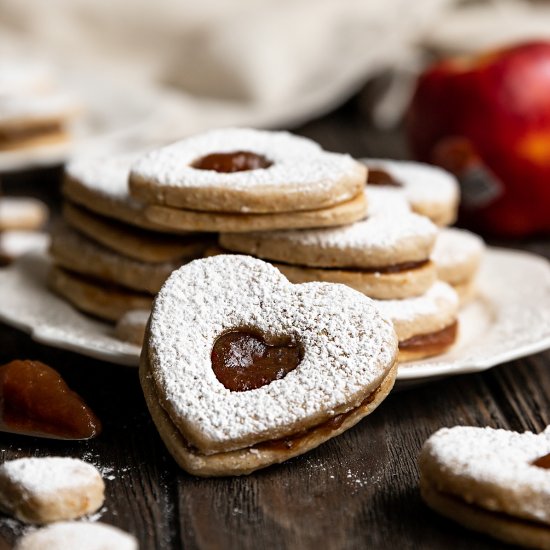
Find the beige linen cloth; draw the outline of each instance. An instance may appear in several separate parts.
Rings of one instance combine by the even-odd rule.
[[[398,121],[414,76],[424,61],[424,51],[465,51],[513,38],[550,33],[547,5],[508,0],[492,2],[465,3],[454,0],[63,0],[0,0],[0,55],[39,56],[53,62],[59,70],[85,75],[92,101],[101,96],[102,107],[108,100],[93,88],[101,80],[110,79],[126,89],[129,103],[147,89],[151,100],[150,115],[140,128],[140,146],[223,125],[251,125],[261,127],[284,127],[298,124],[330,110],[360,89],[369,78],[388,68],[395,70],[397,87],[374,106],[374,121],[385,127]],[[102,118],[111,118],[108,109]]]

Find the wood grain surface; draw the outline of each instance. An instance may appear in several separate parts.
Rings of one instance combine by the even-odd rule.
[[[429,511],[419,498],[416,458],[423,441],[438,428],[460,424],[540,431],[550,422],[550,351],[512,362],[479,374],[457,376],[392,394],[377,410],[353,429],[308,454],[246,477],[208,480],[195,478],[180,470],[165,449],[146,410],[135,369],[116,366],[36,344],[20,332],[0,324],[0,365],[15,358],[39,359],[59,370],[72,388],[81,394],[104,422],[104,433],[94,441],[70,443],[0,434],[0,461],[26,456],[61,455],[80,457],[97,465],[107,481],[106,504],[98,520],[132,532],[139,540],[141,549],[353,549],[357,548],[396,549],[479,549],[502,548],[502,544],[463,529]],[[403,150],[399,135],[375,136],[361,118],[354,100],[336,112],[298,130],[314,138],[330,149],[360,155],[402,156]],[[8,550],[23,531],[23,525],[0,514],[0,550]],[[37,190],[33,182],[40,174],[9,175],[4,179],[7,192]],[[531,250],[550,258],[550,239],[498,244]],[[43,186],[38,192],[53,205],[58,204],[56,192],[46,193]],[[60,173],[53,170],[48,177],[55,181]]]

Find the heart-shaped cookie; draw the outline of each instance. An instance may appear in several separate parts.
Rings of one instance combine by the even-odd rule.
[[[550,427],[538,435],[530,432],[520,433],[499,429],[458,426],[450,429],[441,429],[429,438],[424,445],[419,458],[422,496],[429,506],[438,512],[472,529],[480,531],[507,542],[535,548],[550,548]]]
[[[391,323],[380,315],[370,299],[346,286],[327,283],[291,284],[275,267],[254,258],[236,255],[221,255],[195,261],[173,273],[155,299],[141,357],[140,375],[148,406],[166,444],[182,467],[198,475],[242,474],[303,453],[352,426],[381,402],[392,387],[396,371],[397,339]]]

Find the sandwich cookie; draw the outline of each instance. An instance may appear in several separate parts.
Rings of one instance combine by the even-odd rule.
[[[475,288],[475,277],[478,271],[485,248],[484,242],[479,236],[468,231],[454,228],[447,228],[440,231],[433,250],[431,258],[436,267],[438,278],[452,285],[457,292],[463,304],[473,296]]]
[[[526,547],[550,549],[550,428],[539,434],[528,432],[520,433],[499,429],[458,426],[439,430],[425,442],[419,457],[420,487],[422,497],[429,507],[446,517],[470,529],[481,532],[507,543]]]
[[[383,315],[392,321],[399,340],[399,362],[415,360],[443,353],[456,341],[458,330],[458,323],[457,316],[459,304],[458,296],[451,286],[441,281],[436,281],[426,293],[420,296],[398,300],[375,300],[376,306]]]
[[[47,94],[21,93],[2,97],[0,104],[0,151],[15,150],[63,143],[69,141],[68,125],[80,110],[80,106],[74,97],[68,94],[59,92],[52,92]]]
[[[391,188],[395,193],[401,193],[406,199],[414,212],[429,217],[437,226],[444,226],[452,224],[456,219],[459,200],[459,186],[454,176],[438,167],[416,162],[379,159],[361,159],[368,168],[367,189],[377,187]]]
[[[205,234],[174,235],[146,230],[95,214],[70,202],[66,202],[63,206],[63,217],[67,224],[90,239],[119,254],[142,262],[159,263],[181,260],[183,258],[196,258],[201,256],[206,248],[211,244],[213,239]]]
[[[116,284],[112,284],[92,278],[55,266],[50,270],[48,281],[50,288],[57,294],[64,298],[75,307],[84,312],[108,321],[115,322],[128,311],[136,309],[145,309],[150,308],[153,299],[151,294],[137,292]]]
[[[40,228],[44,225],[48,218],[49,213],[48,208],[43,202],[37,199],[28,197],[0,197],[0,231],[11,230],[35,230]]]
[[[217,130],[189,138],[141,156],[132,166],[130,176],[130,190],[133,197],[148,204],[146,214],[150,220],[170,228],[197,231],[243,231],[335,225],[350,223],[364,217],[366,205],[364,195],[365,167],[346,155],[325,152],[313,141],[283,132],[271,132],[237,128]]]
[[[346,286],[324,283],[292,284],[273,266],[251,257],[234,255],[221,255],[190,263],[172,274],[155,299],[140,360],[140,377],[147,404],[161,436],[176,461],[188,472],[202,476],[242,475],[301,454],[348,429],[377,407],[392,388],[396,372],[397,339],[391,323],[380,315],[370,299]]]
[[[249,254],[270,261],[292,282],[326,281],[346,284],[370,297],[380,299],[398,299],[420,295],[427,291],[436,280],[435,268],[429,258],[437,235],[437,228],[426,218],[413,213],[406,208],[396,211],[391,210],[385,198],[379,206],[377,196],[375,201],[369,203],[369,215],[366,219],[344,227],[318,229],[244,233],[222,233],[219,238],[219,246],[225,251]]]
[[[150,315],[150,309],[144,309],[142,310],[132,310],[127,312],[118,319],[115,329],[115,336],[121,340],[138,345],[140,348],[143,344],[146,326]]]
[[[142,228],[156,231],[167,232],[165,228],[159,226],[151,221],[145,216],[143,203],[130,197],[128,185],[129,169],[132,162],[138,157],[134,154],[95,158],[83,158],[72,161],[66,167],[62,190],[65,198],[92,213]]]
[[[119,285],[136,291],[154,294],[159,290],[164,282],[174,270],[194,258],[189,258],[160,263],[148,263],[123,256],[100,245],[66,226],[60,226],[52,234],[51,239],[50,254],[55,264],[69,270],[107,283]]]
[[[0,467],[0,509],[23,522],[40,524],[77,518],[95,512],[102,506],[104,499],[104,483],[97,469],[90,464],[78,459],[62,457],[45,457],[41,458],[25,458],[4,462]]]
[[[59,522],[29,533],[23,536],[17,543],[14,550],[66,550],[70,549],[77,550],[138,550],[138,544],[135,537],[115,527],[101,523],[81,522]]]

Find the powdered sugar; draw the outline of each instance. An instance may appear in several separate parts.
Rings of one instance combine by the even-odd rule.
[[[26,494],[44,498],[48,495],[54,495],[60,491],[84,488],[92,483],[102,483],[100,474],[94,466],[78,459],[63,457],[46,457],[36,458],[25,458],[4,462],[0,467],[0,479],[7,479],[11,484],[16,485]],[[10,503],[4,503],[8,509]],[[1,494],[0,501],[4,498]]]
[[[443,268],[450,269],[458,265],[472,261],[472,258],[479,259],[485,248],[484,242],[481,237],[468,231],[454,228],[447,228],[441,230],[437,238],[431,257],[437,264]]]
[[[410,261],[420,261],[428,258],[437,235],[437,228],[428,218],[404,210],[396,214],[377,203],[375,212],[366,219],[350,225],[333,228],[249,233],[245,234],[220,234],[220,245],[229,250],[250,253],[267,259],[295,264],[302,262],[307,265],[319,267],[379,267]]]
[[[46,120],[55,119],[64,120],[76,112],[79,108],[79,104],[76,98],[68,93],[58,92],[46,94],[20,94],[3,97],[0,103],[0,125],[8,126],[7,125],[30,121],[48,119]]]
[[[53,87],[53,82],[51,73],[46,65],[36,64],[31,64],[22,59],[15,61],[4,61],[0,62],[0,98],[4,99],[4,96],[12,95],[22,93],[47,91]]]
[[[11,260],[35,250],[41,250],[45,248],[49,241],[49,236],[44,233],[34,231],[14,230],[0,232],[0,254],[6,256]]]
[[[250,437],[262,438],[331,409],[354,405],[354,397],[378,386],[392,365],[396,351],[396,337],[390,323],[379,315],[370,299],[346,286],[323,283],[292,285],[272,266],[248,256],[221,255],[191,263],[172,274],[155,300],[150,322],[149,357],[156,386],[166,398],[165,404],[173,422],[184,426],[187,432],[198,432],[212,443],[237,448],[240,439]],[[213,374],[210,356],[215,340],[225,331],[241,327],[254,327],[267,337],[278,336],[291,337],[303,346],[304,356],[298,367],[282,379],[251,391],[233,392],[225,388]]]
[[[374,300],[376,306],[384,316],[392,321],[400,341],[404,340],[416,334],[423,334],[442,329],[451,324],[457,317],[459,302],[458,295],[452,287],[446,283],[437,280],[424,295],[415,297],[396,300]]]
[[[281,187],[287,192],[293,192],[297,187],[300,193],[310,188],[331,187],[334,182],[350,171],[355,171],[357,164],[350,156],[325,152],[313,141],[284,132],[271,132],[242,128],[229,128],[212,131],[182,140],[166,147],[151,152],[139,158],[132,166],[131,173],[141,180],[153,182],[157,185],[185,188],[193,188],[213,186],[237,189],[245,189],[253,187]],[[247,151],[266,156],[273,163],[269,168],[231,173],[221,173],[211,170],[201,170],[193,168],[191,164],[198,159],[212,153],[234,152],[235,151]]]
[[[456,494],[468,501],[491,500],[496,511],[505,511],[498,503],[500,499],[490,498],[495,491],[504,491],[504,499],[511,509],[517,507],[519,516],[550,523],[550,470],[534,466],[532,462],[550,452],[550,428],[539,434],[529,432],[520,433],[499,429],[458,426],[450,429],[445,428],[438,431],[425,442],[421,455],[421,463],[433,482],[438,483],[439,475],[445,487],[448,479],[458,481],[462,487],[467,488],[467,494]]]
[[[416,162],[366,158],[360,160],[369,167],[383,170],[387,172],[398,182],[403,186],[402,191],[412,205],[419,202],[433,203],[440,203],[444,205],[457,203],[459,195],[459,188],[455,177],[443,169],[430,165]]]
[[[135,154],[127,154],[125,155],[116,155],[105,157],[87,157],[74,160],[67,165],[65,171],[67,175],[89,190],[103,195],[110,199],[121,203],[136,210],[142,210],[142,203],[130,197],[128,185],[128,181],[130,166],[139,156]]]
[[[53,550],[69,549],[88,550],[104,550],[108,549],[125,550],[138,550],[138,544],[135,537],[115,527],[100,523],[72,522],[59,522],[29,534],[22,538],[16,546],[14,550],[35,550],[47,548]]]

